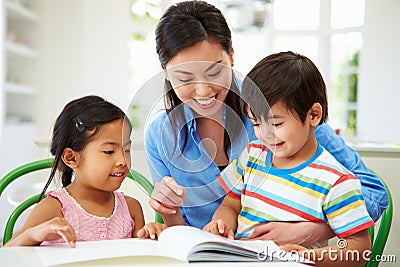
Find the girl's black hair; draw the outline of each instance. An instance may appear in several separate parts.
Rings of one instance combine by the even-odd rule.
[[[247,107],[257,120],[268,117],[269,108],[281,101],[285,104],[288,110],[298,115],[299,119],[304,123],[307,114],[314,103],[319,103],[322,107],[322,115],[320,124],[326,121],[328,116],[328,105],[326,91],[326,86],[322,76],[315,64],[308,58],[302,55],[289,51],[270,55],[264,58],[256,64],[248,74],[243,82],[242,99],[241,105],[242,111],[247,113]]]
[[[184,49],[206,40],[220,44],[223,49],[229,54],[232,52],[232,43],[231,32],[227,23],[220,10],[214,6],[203,1],[187,1],[171,5],[162,16],[156,28],[156,48],[162,68],[165,69],[167,64],[171,58]],[[183,103],[175,93],[169,80],[165,79],[164,85],[165,85],[164,103],[172,128],[176,134],[175,136],[175,148],[180,130],[184,136],[183,151],[186,145],[188,136],[188,130],[182,108],[175,109]],[[240,108],[240,94],[234,79],[232,78],[232,84],[224,103],[229,107],[242,119],[243,115]],[[231,143],[231,137],[234,140],[237,136],[237,127],[228,124],[234,124],[232,118],[228,118],[228,113],[227,113],[224,138],[224,148],[226,155]]]
[[[44,188],[41,193],[40,200],[45,193],[52,180],[57,170],[59,171],[63,187],[68,186],[72,180],[73,170],[66,165],[61,158],[64,150],[70,148],[77,152],[82,151],[90,141],[92,141],[102,126],[109,123],[123,118],[130,127],[130,123],[125,113],[120,108],[98,96],[86,96],[70,102],[66,105],[56,120],[53,130],[50,152],[54,157],[54,163],[50,175]]]

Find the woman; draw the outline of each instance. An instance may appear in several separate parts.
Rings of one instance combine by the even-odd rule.
[[[231,33],[225,19],[219,10],[212,5],[202,1],[187,1],[170,6],[163,15],[156,29],[157,52],[165,75],[165,95],[164,99],[166,111],[148,126],[145,138],[146,150],[155,188],[149,204],[162,215],[166,225],[186,224],[201,228],[210,221],[214,212],[221,202],[225,193],[216,180],[219,171],[238,156],[248,142],[256,138],[253,131],[251,121],[240,112],[239,104],[240,83],[232,71],[234,51],[232,45]],[[384,187],[377,177],[369,172],[357,153],[345,145],[344,141],[326,124],[316,127],[316,136],[319,143],[323,146],[341,163],[361,179],[363,194],[371,217],[376,221],[387,206],[387,196]],[[314,223],[286,223],[270,222],[257,227],[250,238],[273,239],[279,244],[292,243],[307,245],[330,238],[333,234],[326,225]]]

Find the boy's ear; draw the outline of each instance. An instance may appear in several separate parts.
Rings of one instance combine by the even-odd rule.
[[[78,167],[79,163],[80,154],[70,148],[65,148],[62,154],[61,158],[63,161],[69,168],[74,169]]]
[[[314,103],[310,109],[308,113],[308,117],[310,118],[310,124],[315,127],[316,126],[318,126],[321,120],[322,116],[322,107],[320,103]]]

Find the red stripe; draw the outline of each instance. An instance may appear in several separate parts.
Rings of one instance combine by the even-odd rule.
[[[273,200],[264,196],[260,195],[250,191],[245,190],[244,194],[261,200],[266,203],[278,208],[289,212],[297,215],[309,221],[314,222],[325,222],[321,219],[313,216],[309,214],[296,209],[292,207],[279,202]]]
[[[354,179],[358,180],[357,179],[354,175],[350,174],[345,174],[347,175],[344,175],[337,180],[332,187],[333,187],[345,181]]]
[[[221,175],[217,175],[219,176],[217,178],[219,182],[222,187],[227,193],[228,194],[233,197],[236,198],[241,198],[241,196],[240,195],[233,192],[227,185]]]
[[[352,235],[368,228],[374,226],[374,222],[372,220],[353,228],[348,230],[337,235],[340,238],[344,238]]]
[[[341,176],[344,174],[340,172],[335,169],[322,165],[318,165],[318,164],[313,163],[309,165],[311,167],[317,169],[321,169],[326,170],[333,173],[338,174],[336,175]]]

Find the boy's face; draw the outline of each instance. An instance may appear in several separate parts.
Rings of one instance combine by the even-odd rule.
[[[317,143],[314,135],[313,126],[309,120],[309,116],[307,116],[306,120],[303,124],[298,117],[287,109],[286,105],[282,101],[272,106],[266,120],[262,118],[261,122],[252,120],[254,125],[255,134],[258,139],[264,143],[273,154],[274,158],[273,163],[282,167],[291,167],[287,165],[289,161],[296,166],[300,161],[303,162],[312,156],[316,152],[313,148]]]

